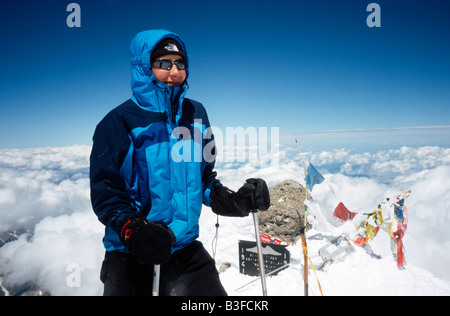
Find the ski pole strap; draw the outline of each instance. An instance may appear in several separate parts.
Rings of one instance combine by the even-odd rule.
[[[308,254],[307,250],[307,246],[306,241],[304,242],[302,242],[302,247],[305,258],[307,257],[313,270],[315,277],[317,281],[319,290],[321,294],[321,296],[324,296],[323,293],[321,286],[321,285],[317,276],[317,274],[314,266],[311,259]]]
[[[215,230],[215,235],[212,241],[212,249],[213,259],[215,259],[217,248],[218,240],[219,226],[219,215],[217,215],[217,221],[215,225],[216,231]]]
[[[258,211],[255,200],[254,194],[252,194],[250,195],[251,203],[251,208],[252,208],[250,212],[253,213],[257,213]]]
[[[310,257],[308,256],[309,261],[315,275],[318,285],[319,290],[321,294],[321,296],[324,296],[322,290],[321,285],[317,276],[316,271]]]

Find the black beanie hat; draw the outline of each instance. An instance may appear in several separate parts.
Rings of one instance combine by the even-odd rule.
[[[182,56],[180,57],[185,58],[185,55],[181,46],[177,40],[171,38],[167,38],[163,40],[156,46],[151,55],[151,63],[152,63],[158,58],[165,55],[170,55],[170,54]]]

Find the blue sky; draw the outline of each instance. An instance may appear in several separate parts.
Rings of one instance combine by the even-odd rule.
[[[129,43],[136,33],[145,29],[164,28],[176,32],[186,41],[191,61],[188,97],[201,101],[207,109],[212,125],[224,129],[230,126],[280,127],[281,143],[295,146],[294,137],[310,149],[358,146],[381,149],[388,147],[433,145],[450,146],[450,4],[447,0],[409,1],[390,0],[382,1],[346,0],[338,1],[299,0],[295,1],[210,1],[202,0],[165,2],[144,0],[74,1],[81,6],[81,28],[69,28],[66,24],[68,0],[16,0],[3,3],[0,15],[1,34],[0,41],[0,148],[89,145],[96,125],[107,112],[130,97]],[[366,6],[372,2],[379,3],[381,10],[381,28],[368,28]]]

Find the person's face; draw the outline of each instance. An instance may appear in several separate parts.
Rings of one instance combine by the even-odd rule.
[[[171,86],[178,86],[183,84],[186,79],[186,70],[179,70],[175,63],[170,70],[161,69],[152,65],[152,71],[156,79],[165,84]],[[168,59],[175,62],[183,58],[178,55],[163,55],[155,60]]]

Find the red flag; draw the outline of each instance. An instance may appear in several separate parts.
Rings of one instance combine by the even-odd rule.
[[[400,268],[404,267],[404,266],[406,262],[403,250],[403,246],[402,239],[403,238],[399,237],[397,239],[397,267]]]
[[[260,232],[260,235],[262,243],[275,244],[282,244],[282,241],[269,235],[262,232]]]
[[[403,268],[406,263],[405,256],[403,250],[403,244],[402,239],[405,233],[406,229],[404,226],[402,222],[398,222],[397,229],[397,231],[393,233],[393,237],[398,239],[397,240],[397,264],[398,268]]]
[[[333,215],[333,217],[342,222],[345,222],[354,218],[356,214],[356,213],[349,211],[343,203],[341,201],[335,209]]]

